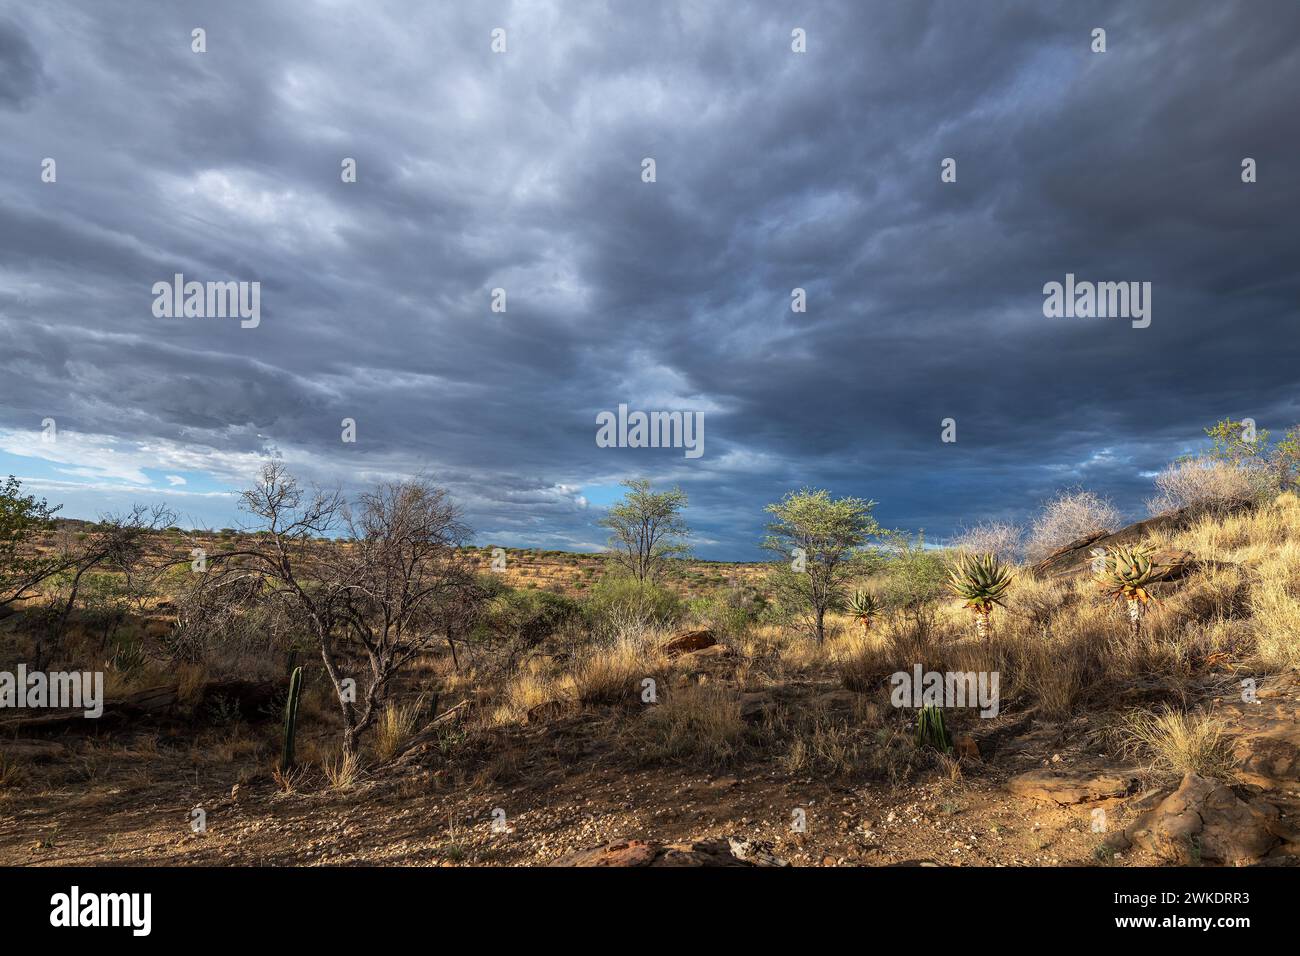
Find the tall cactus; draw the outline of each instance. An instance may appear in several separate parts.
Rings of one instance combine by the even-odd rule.
[[[302,681],[302,667],[294,667],[290,678],[289,689],[286,701],[284,721],[284,731],[281,762],[281,770],[287,770],[294,765],[294,748],[298,710]]]
[[[930,746],[944,753],[949,753],[952,748],[951,738],[946,728],[943,712],[940,708],[933,706],[925,706],[918,714],[915,738],[917,747]]]

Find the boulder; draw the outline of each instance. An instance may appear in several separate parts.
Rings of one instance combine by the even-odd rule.
[[[731,653],[729,648],[724,645],[719,643],[682,655],[683,660],[697,661],[701,661],[713,658],[718,658],[727,656]]]
[[[982,757],[978,744],[972,735],[963,735],[955,738],[953,742],[954,752],[959,759],[966,759],[980,761]]]
[[[1181,865],[1214,862],[1235,865],[1253,863],[1268,853],[1281,842],[1278,810],[1247,787],[1232,785],[1188,772],[1177,790],[1129,826],[1107,838],[1106,846],[1123,851],[1135,845],[1146,850],[1163,862]]]
[[[1177,530],[1188,525],[1196,516],[1194,510],[1178,509],[1136,523],[1112,533],[1099,532],[1087,535],[1059,549],[1030,567],[1030,575],[1041,578],[1064,578],[1091,572],[1092,550],[1120,545],[1134,545],[1153,533]],[[1155,560],[1165,569],[1161,580],[1177,580],[1196,568],[1194,556],[1187,552],[1159,551]],[[1248,509],[1251,505],[1244,503],[1229,512]]]
[[[1242,736],[1235,740],[1233,752],[1238,761],[1237,776],[1245,782],[1271,789],[1300,789],[1300,724],[1294,719],[1273,718],[1259,721]]]
[[[719,644],[710,630],[705,629],[679,633],[670,639],[663,647],[664,652],[670,656],[698,651]]]
[[[758,723],[775,705],[775,699],[771,693],[763,691],[748,693],[742,693],[739,698],[741,719],[748,723]]]
[[[1128,795],[1139,784],[1137,774],[1127,771],[1102,771],[1051,769],[1040,769],[1019,774],[1007,781],[1006,788],[1015,794],[1059,805],[1068,805]]]

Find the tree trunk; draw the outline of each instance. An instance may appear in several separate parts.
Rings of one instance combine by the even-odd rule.
[[[322,633],[318,633],[321,655],[327,673],[335,689],[341,712],[344,728],[344,753],[350,755],[356,755],[356,719],[354,703],[344,700],[342,680],[332,654],[329,637]]]
[[[1134,638],[1138,637],[1140,634],[1142,610],[1140,602],[1137,599],[1131,598],[1128,601],[1128,611],[1131,633]]]
[[[453,661],[455,672],[460,673],[460,668],[454,641],[449,629],[446,638]]]
[[[820,607],[816,610],[816,638],[819,645],[824,644],[825,629],[824,625],[825,609]]]
[[[354,726],[350,722],[345,723],[343,741],[343,749],[345,756],[355,757],[357,752],[356,734]]]

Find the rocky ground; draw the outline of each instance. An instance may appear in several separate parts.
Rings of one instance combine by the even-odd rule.
[[[1289,865],[1300,859],[1300,682],[1288,675],[1264,683],[1255,704],[1224,698],[1214,705],[1229,721],[1242,764],[1234,786],[1194,777],[1153,787],[1138,768],[1107,763],[1089,746],[1086,720],[1062,725],[1014,715],[980,737],[960,763],[897,788],[879,783],[847,785],[754,762],[714,774],[677,766],[635,767],[611,744],[604,716],[580,714],[510,731],[496,760],[474,780],[455,779],[416,751],[342,791],[318,786],[285,793],[264,773],[230,782],[220,772],[188,770],[182,748],[154,737],[141,744],[134,760],[118,761],[79,785],[9,790],[0,806],[0,865],[333,865],[354,863],[408,865],[649,865],[788,864],[802,866],[890,865],[1043,866],[1190,864]],[[58,756],[63,763],[80,759],[75,742]],[[193,832],[194,809],[205,814],[204,832]]]

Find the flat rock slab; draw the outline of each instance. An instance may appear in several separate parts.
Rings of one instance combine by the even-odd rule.
[[[1177,790],[1127,828],[1107,838],[1106,844],[1114,849],[1125,850],[1135,845],[1145,849],[1163,862],[1186,866],[1207,862],[1241,865],[1258,861],[1282,842],[1283,828],[1279,827],[1279,810],[1246,787],[1236,786],[1188,773]]]
[[[1068,805],[1128,795],[1138,786],[1137,774],[1126,771],[1096,771],[1041,769],[1020,774],[1007,781],[1006,788],[1014,794],[1060,805]]]
[[[1300,790],[1300,675],[1287,673],[1263,684],[1258,690],[1257,701],[1252,703],[1236,700],[1226,701],[1219,712],[1232,723],[1233,753],[1239,762],[1236,775],[1241,781],[1268,789]]]
[[[1179,509],[1143,520],[1112,533],[1099,532],[1087,535],[1068,544],[1042,559],[1030,568],[1030,575],[1042,578],[1064,578],[1091,572],[1094,549],[1134,544],[1153,533],[1176,530],[1187,525],[1196,515],[1188,509]],[[1160,576],[1162,580],[1177,580],[1196,568],[1195,557],[1188,552],[1160,551],[1156,556],[1156,562],[1161,568]],[[1245,510],[1250,506],[1243,504],[1230,511]]]
[[[1300,789],[1300,724],[1295,717],[1259,721],[1263,725],[1249,730],[1234,742],[1234,756],[1239,760],[1238,775],[1243,781],[1271,789]]]

